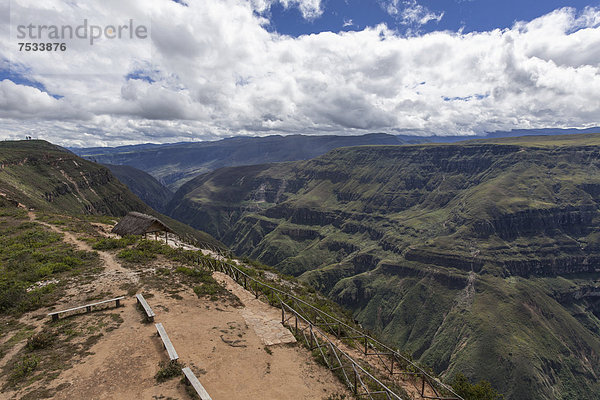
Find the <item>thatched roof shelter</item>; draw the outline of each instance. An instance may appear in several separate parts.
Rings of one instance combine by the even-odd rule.
[[[120,222],[112,229],[112,233],[115,233],[121,236],[130,235],[144,235],[150,233],[166,232],[167,233],[174,233],[174,231],[156,217],[138,212],[129,212],[126,216],[122,218]]]

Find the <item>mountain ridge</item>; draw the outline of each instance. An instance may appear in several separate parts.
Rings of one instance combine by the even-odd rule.
[[[143,202],[112,174],[108,168],[81,158],[64,148],[44,141],[30,140],[26,141],[8,141],[0,142],[0,193],[7,198],[37,210],[53,213],[64,213],[72,215],[105,215],[119,217],[130,211],[136,211],[151,214],[160,218],[182,235],[192,235],[198,240],[217,245],[222,245],[209,235],[191,228],[184,224],[156,211]]]
[[[128,165],[147,172],[171,190],[175,190],[188,180],[202,173],[208,172],[222,167],[240,165],[249,165],[267,162],[278,162],[309,159],[325,153],[333,148],[366,144],[404,144],[410,141],[417,142],[423,140],[418,138],[402,139],[392,135],[374,133],[360,136],[337,136],[331,135],[315,136],[293,135],[286,136],[276,135],[261,137],[235,137],[213,142],[197,142],[156,145],[149,144],[109,148],[71,149],[81,156],[102,163],[109,164]]]
[[[170,204],[171,215],[208,231],[238,251],[305,280],[354,312],[356,319],[446,376],[464,370],[472,380],[487,379],[510,399],[543,398],[593,398],[599,393],[600,359],[600,295],[600,263],[597,226],[600,219],[600,135],[583,135],[477,140],[463,143],[398,146],[362,146],[337,149],[311,160],[220,169],[194,178],[176,192]]]

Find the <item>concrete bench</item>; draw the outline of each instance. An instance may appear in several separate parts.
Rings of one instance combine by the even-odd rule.
[[[137,303],[141,305],[144,310],[146,314],[148,322],[149,321],[154,321],[155,314],[141,293],[136,295]]]
[[[182,371],[189,382],[195,390],[199,396],[201,400],[212,400],[210,396],[194,374],[189,367],[184,367]]]
[[[168,354],[171,361],[175,361],[179,358],[177,353],[162,324],[163,323],[159,323],[155,325],[158,334],[161,338],[163,342],[164,346],[167,351]]]
[[[88,304],[60,311],[50,313],[47,315],[51,316],[53,321],[59,320],[59,315],[62,314],[74,311],[85,309],[86,312],[92,312],[92,307],[112,302],[115,302],[117,309],[120,305],[120,301],[124,299],[124,296],[119,297],[102,301]]]

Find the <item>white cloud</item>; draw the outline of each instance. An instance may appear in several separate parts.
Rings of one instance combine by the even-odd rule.
[[[118,21],[129,15],[139,21],[151,20],[152,40],[103,43],[91,47],[77,44],[61,55],[39,53],[9,66],[24,78],[41,83],[47,92],[5,79],[0,82],[0,138],[43,137],[64,145],[90,145],[211,139],[235,135],[258,135],[278,133],[323,133],[356,134],[374,131],[422,134],[467,134],[516,128],[600,126],[600,9],[588,8],[579,14],[571,8],[560,9],[530,22],[518,22],[510,29],[468,33],[437,32],[406,37],[382,25],[358,31],[334,33],[326,32],[294,38],[267,31],[265,15],[257,12],[258,0],[190,0],[186,6],[163,0],[131,0],[126,10],[110,0],[86,3],[86,9],[58,0],[29,3],[28,16],[46,15],[55,6],[63,7],[61,19],[76,21],[89,14],[102,22]],[[5,38],[0,40],[0,68],[6,70],[15,43]]]
[[[321,0],[250,0],[253,8],[259,13],[263,13],[269,10],[274,3],[280,3],[284,8],[288,9],[293,7],[297,8],[305,19],[311,20],[322,15]]]
[[[430,10],[427,7],[420,4],[415,0],[383,0],[382,5],[388,14],[399,19],[398,20],[405,25],[419,27],[433,21],[438,22],[443,18],[444,12],[437,13]]]
[[[426,7],[420,4],[418,4],[416,0],[404,1],[405,7],[401,14],[403,24],[410,25],[414,24],[419,25],[424,25],[432,21],[438,22],[444,17],[444,12],[436,13],[431,11]]]

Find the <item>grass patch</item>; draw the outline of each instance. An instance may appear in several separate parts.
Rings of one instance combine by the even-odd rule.
[[[64,277],[76,275],[92,270],[99,265],[99,258],[97,253],[77,250],[72,246],[63,242],[63,235],[49,230],[35,222],[25,222],[12,218],[5,218],[6,224],[0,225],[0,313],[21,313],[34,310],[49,303],[59,285],[55,283],[36,285],[40,281],[59,281]]]
[[[92,247],[96,250],[105,250],[122,249],[134,244],[138,241],[138,237],[131,235],[129,235],[122,238],[100,238],[96,240]]]
[[[132,263],[144,263],[156,259],[156,254],[152,252],[147,251],[135,248],[131,249],[124,249],[118,253],[118,257],[123,260]]]

